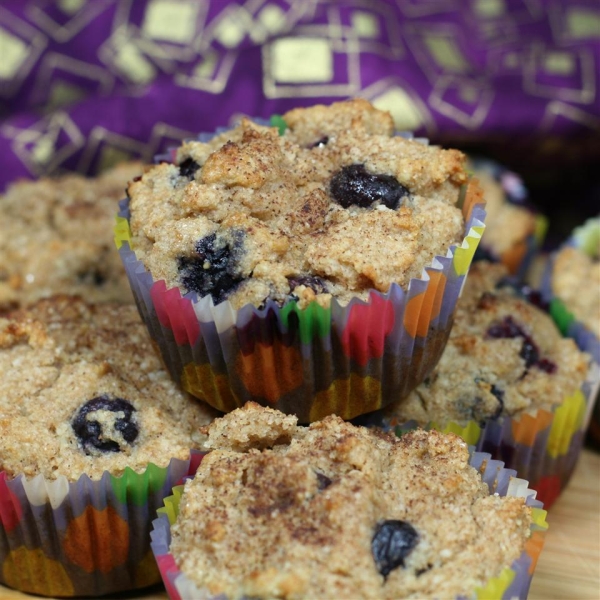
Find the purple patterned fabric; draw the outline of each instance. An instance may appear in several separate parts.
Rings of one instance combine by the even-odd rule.
[[[399,129],[413,129],[433,139],[474,140],[537,134],[551,140],[557,135],[593,139],[600,133],[600,6],[596,0],[306,0],[134,0],[2,0],[0,14],[0,192],[12,179],[75,171],[92,174],[126,157],[148,160],[182,138],[223,125],[239,114],[266,116],[297,106],[361,95],[392,112]]]

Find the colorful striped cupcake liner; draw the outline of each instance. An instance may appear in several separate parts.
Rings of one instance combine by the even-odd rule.
[[[545,301],[549,303],[550,313],[563,334],[573,339],[580,349],[591,354],[596,363],[600,366],[600,340],[595,333],[573,315],[561,300],[554,295],[552,287],[552,279],[556,253],[553,253],[548,259],[541,283],[541,293]],[[592,258],[600,259],[597,255],[600,235],[600,217],[590,219],[574,231],[572,236],[566,241],[565,245],[576,247],[580,249]],[[600,446],[600,403],[596,394],[589,426],[590,437]]]
[[[530,536],[520,557],[509,567],[504,568],[498,576],[491,579],[481,588],[476,589],[467,597],[485,600],[524,600],[527,596],[538,558],[543,547],[548,526],[546,522],[546,513],[541,502],[536,499],[535,492],[528,488],[528,481],[515,477],[515,471],[504,467],[504,463],[492,459],[488,453],[474,452],[471,447],[470,464],[479,471],[491,494],[526,498],[526,504],[532,508],[532,522],[530,528]],[[173,494],[165,499],[163,508],[158,510],[158,516],[153,523],[153,529],[151,533],[151,545],[165,586],[170,600],[183,600],[187,598],[210,600],[228,600],[223,595],[215,596],[205,589],[199,589],[195,583],[179,570],[173,556],[170,552],[171,528],[177,518],[183,486],[178,486],[173,490]]]
[[[172,459],[166,468],[150,463],[142,474],[127,468],[122,476],[116,477],[107,472],[97,481],[83,475],[75,482],[70,482],[63,476],[51,481],[40,475],[30,479],[22,475],[12,478],[5,472],[0,473],[0,583],[26,593],[62,597],[92,597],[150,586],[160,581],[160,575],[150,547],[150,527],[158,509],[174,486],[196,470],[202,455],[194,451],[187,460]]]
[[[600,365],[600,341],[596,335],[573,315],[561,300],[554,295],[552,287],[552,277],[556,253],[553,253],[548,259],[542,279],[540,290],[544,299],[550,306],[550,313],[563,334],[574,339],[580,349],[590,353],[596,362]],[[600,217],[589,220],[583,225],[575,230],[570,238],[565,242],[565,246],[574,246],[593,258],[600,259],[597,254],[600,236]]]
[[[199,299],[195,293],[182,295],[177,288],[168,289],[164,281],[155,281],[136,255],[129,226],[129,200],[122,201],[115,229],[115,237],[140,313],[157,345],[172,376],[187,391],[226,413],[252,400],[298,416],[301,423],[309,423],[333,413],[347,419],[375,410],[408,393],[423,380],[439,359],[450,332],[455,307],[475,251],[484,229],[485,211],[469,185],[464,185],[459,202],[466,222],[462,244],[451,247],[445,256],[437,256],[418,279],[412,279],[406,292],[394,283],[386,294],[372,290],[367,302],[355,299],[343,307],[334,299],[329,308],[322,308],[316,302],[301,310],[293,300],[281,307],[269,299],[261,309],[248,305],[235,311],[227,300],[215,306],[210,295]]]

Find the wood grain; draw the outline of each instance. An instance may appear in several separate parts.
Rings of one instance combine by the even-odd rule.
[[[600,454],[586,448],[582,453],[575,474],[566,491],[550,510],[548,517],[550,528],[533,580],[528,600],[600,600]],[[167,600],[167,594],[159,588],[142,595],[115,595],[110,598],[126,598],[130,600]],[[32,599],[33,597],[0,586],[0,600]]]

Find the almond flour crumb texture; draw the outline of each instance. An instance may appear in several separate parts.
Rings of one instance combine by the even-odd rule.
[[[36,300],[57,293],[80,294],[91,302],[132,302],[130,287],[113,240],[113,227],[119,200],[125,196],[125,189],[128,181],[142,173],[141,163],[125,163],[94,179],[87,179],[78,175],[13,184],[0,200],[0,310],[23,306]]]
[[[409,598],[466,596],[520,556],[528,535],[531,515],[522,498],[492,496],[476,471],[468,465],[467,445],[456,436],[418,430],[399,438],[352,425],[333,415],[306,428],[293,426],[292,418],[251,403],[214,422],[207,430],[212,451],[205,457],[194,480],[186,484],[177,521],[172,528],[171,551],[179,568],[201,588],[207,588],[212,595],[224,594],[229,598]]]
[[[366,300],[369,288],[385,292],[394,281],[406,289],[410,278],[418,277],[436,254],[444,255],[452,244],[462,241],[464,221],[457,204],[461,186],[466,182],[465,157],[457,150],[444,150],[394,136],[391,115],[376,109],[363,99],[293,110],[282,116],[288,127],[282,136],[275,127],[263,127],[246,118],[235,128],[206,142],[187,142],[177,150],[176,164],[161,163],[129,186],[133,248],[156,280],[164,279],[168,286],[211,296],[216,304],[228,299],[236,309],[250,302],[258,306],[270,298],[281,304],[292,298],[304,306],[315,299],[324,306],[335,296],[342,304],[357,296]]]
[[[563,338],[547,313],[519,295],[512,286],[501,284],[507,273],[503,266],[482,261],[472,266],[458,307],[450,337],[440,360],[430,376],[405,399],[388,407],[385,412],[403,422],[413,419],[422,424],[433,420],[439,422],[455,421],[461,423],[472,420],[479,421],[543,409],[551,410],[580,388],[587,374],[590,356],[578,350],[573,340]]]
[[[502,186],[488,170],[476,169],[474,173],[480,183],[486,203],[486,228],[482,241],[482,245],[491,250],[494,256],[500,257],[506,252],[523,242],[534,233],[536,226],[536,218],[533,212],[524,207],[510,203]]]
[[[127,466],[138,472],[144,470],[149,462],[165,467],[172,457],[187,459],[190,448],[201,445],[203,437],[199,432],[200,427],[210,422],[217,412],[179,390],[162,367],[134,305],[89,305],[74,297],[58,296],[37,303],[29,309],[16,311],[0,319],[0,468],[12,476],[22,473],[29,477],[41,474],[50,479],[63,475],[74,481],[83,473],[97,480],[105,470],[119,476]]]
[[[596,250],[595,258],[574,247],[566,246],[559,251],[556,256],[552,276],[552,290],[555,295],[564,302],[570,312],[600,339],[600,237],[599,246]]]

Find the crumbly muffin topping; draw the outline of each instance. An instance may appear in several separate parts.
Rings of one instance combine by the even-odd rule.
[[[571,311],[577,320],[583,323],[600,339],[600,236],[594,258],[576,247],[566,246],[557,253],[553,269],[551,286],[553,293],[564,302],[569,311]]]
[[[473,265],[467,279],[463,295],[459,301],[450,338],[439,362],[429,377],[406,398],[387,407],[386,414],[403,422],[415,419],[418,423],[455,421],[461,423],[472,420],[479,421],[543,409],[550,410],[561,403],[580,388],[588,372],[589,356],[578,350],[573,340],[563,338],[548,314],[521,296],[509,285],[502,285],[507,273],[505,267],[481,261]]]
[[[84,472],[94,480],[107,470],[118,476],[127,466],[139,472],[144,470],[149,462],[165,467],[172,457],[186,459],[191,448],[200,446],[204,437],[199,432],[200,427],[210,422],[217,413],[206,405],[188,396],[175,385],[162,367],[134,305],[103,304],[93,306],[73,297],[57,296],[37,303],[27,310],[16,311],[0,319],[0,467],[12,477],[22,473],[29,477],[41,474],[50,479],[63,475],[74,481]]]
[[[120,165],[94,179],[87,179],[78,175],[69,175],[54,179],[47,178],[32,182],[23,181],[12,185],[0,199],[0,310],[26,305],[40,298],[59,293],[80,294],[91,302],[132,302],[131,291],[119,256],[114,247],[113,228],[119,200],[124,197],[127,182],[142,173],[142,164],[133,162]]]
[[[291,418],[251,403],[219,419],[208,428],[209,444],[215,449],[203,459],[195,479],[186,483],[177,521],[172,528],[171,551],[180,570],[213,596],[265,598],[399,598],[452,597],[469,594],[519,557],[529,534],[530,510],[522,498],[491,496],[476,470],[469,466],[467,446],[458,436],[416,430],[401,438],[354,426],[333,415],[306,428],[293,426]],[[246,443],[253,436],[252,448]]]
[[[463,155],[455,150],[444,150],[394,136],[391,116],[361,99],[294,110],[282,115],[288,129],[280,136],[276,127],[263,127],[246,118],[236,127],[207,142],[191,141],[178,148],[176,164],[160,163],[129,187],[133,248],[155,279],[164,279],[168,286],[196,292],[201,297],[211,294],[215,305],[227,299],[237,308],[250,302],[258,306],[270,298],[280,303],[292,299],[304,306],[315,299],[325,307],[333,296],[343,303],[356,296],[366,299],[370,288],[385,292],[394,281],[406,289],[411,278],[418,277],[436,254],[445,254],[452,244],[462,241],[464,222],[458,203],[461,186],[467,181]]]
[[[536,222],[535,214],[526,208],[510,202],[504,189],[500,183],[489,170],[481,169],[474,169],[474,173],[481,186],[486,204],[486,228],[482,238],[481,245],[486,248],[497,258],[502,257],[504,253],[524,241],[535,232]]]

